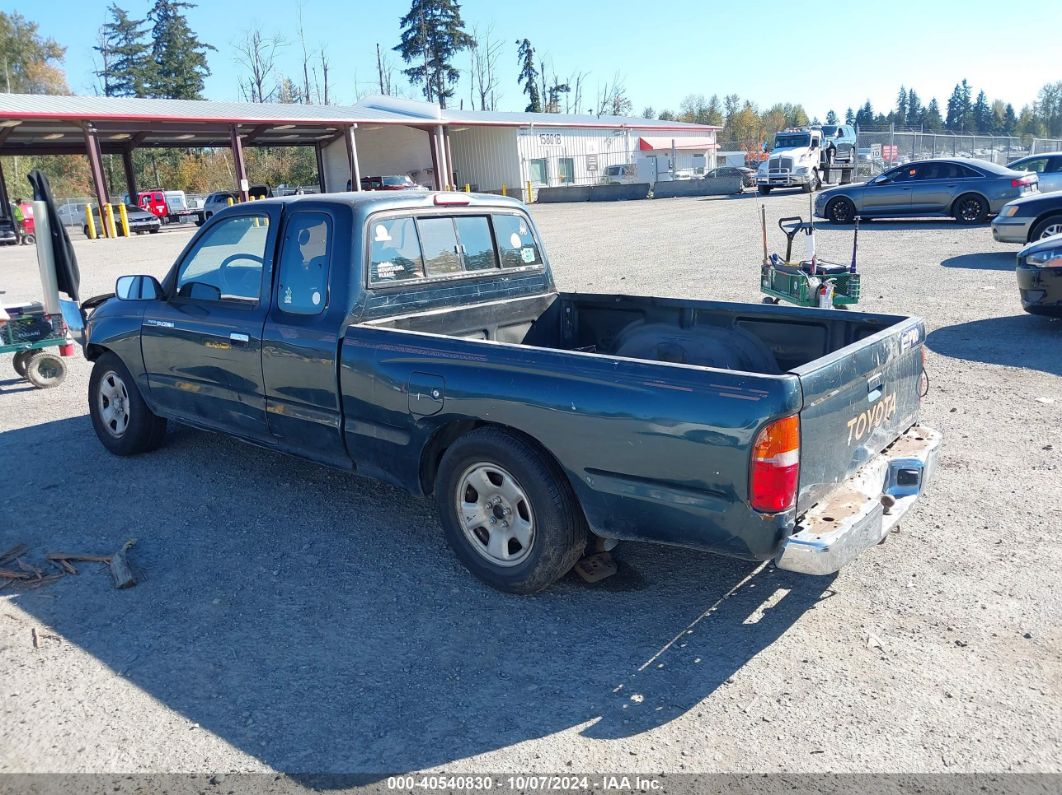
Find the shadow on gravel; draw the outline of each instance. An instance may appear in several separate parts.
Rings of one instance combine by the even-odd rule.
[[[457,564],[445,545],[430,503],[378,484],[189,430],[171,431],[166,447],[150,455],[122,460],[102,452],[85,416],[8,432],[0,436],[0,459],[19,462],[19,478],[0,481],[0,548],[26,542],[37,561],[48,551],[107,553],[132,536],[140,538],[130,557],[141,583],[128,591],[113,590],[106,572],[90,563],[51,586],[15,596],[17,605],[166,706],[269,766],[323,784],[313,773],[377,777],[444,764],[578,726],[589,737],[623,739],[678,718],[717,690],[726,699],[726,682],[820,601],[831,582],[680,549],[633,544],[620,547],[621,573],[602,587],[585,586],[572,575],[540,596],[515,598],[484,587]],[[37,522],[16,521],[31,503]],[[79,685],[62,681],[55,692]]]
[[[941,260],[941,266],[947,268],[957,268],[981,270],[1008,271],[1014,271],[1016,266],[1016,254],[1012,252],[986,252],[960,255]]]
[[[1062,358],[1058,351],[1062,333],[1062,320],[1024,314],[973,321],[940,328],[927,335],[926,343],[931,350],[945,356],[990,364],[1036,369],[1054,375],[1062,375]]]
[[[919,219],[905,218],[885,218],[861,219],[859,226],[860,232],[947,230],[957,231],[967,229],[984,229],[990,226],[989,222],[982,224],[958,224],[955,220],[936,218]],[[834,229],[849,230],[853,229],[854,224],[840,224],[829,221],[817,221],[816,226],[822,225],[823,229]]]

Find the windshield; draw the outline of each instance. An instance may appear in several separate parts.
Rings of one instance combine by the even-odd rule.
[[[389,186],[399,186],[408,184],[412,184],[410,178],[406,176],[384,176],[382,179],[382,184]]]
[[[824,136],[833,136],[838,130],[838,125],[823,125],[821,129]]]
[[[777,134],[775,140],[774,148],[809,147],[811,140],[810,134],[804,133],[792,133],[788,134]]]

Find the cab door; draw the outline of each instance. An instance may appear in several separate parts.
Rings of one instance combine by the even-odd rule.
[[[147,382],[152,398],[162,414],[256,440],[268,440],[261,361],[262,331],[268,310],[276,232],[280,215],[280,205],[244,209],[206,226],[187,248],[164,288],[167,297],[147,307],[142,321],[141,342]]]
[[[262,358],[267,424],[273,443],[282,449],[332,465],[351,467],[351,462],[344,445],[338,382],[338,346],[352,301],[351,219],[348,210],[329,204],[303,200],[286,213],[280,239],[273,296],[263,332]]]

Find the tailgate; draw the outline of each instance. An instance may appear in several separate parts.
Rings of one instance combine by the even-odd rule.
[[[800,413],[801,443],[798,514],[806,511],[893,441],[917,420],[922,369],[922,347],[925,337],[924,324],[920,318],[909,318],[792,371],[801,380],[803,407]]]

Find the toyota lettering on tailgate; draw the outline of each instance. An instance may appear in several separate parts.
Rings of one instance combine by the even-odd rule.
[[[875,405],[863,411],[847,423],[848,431],[848,444],[850,445],[854,442],[859,442],[867,433],[880,425],[893,414],[896,406],[896,396],[894,391],[886,395]]]

